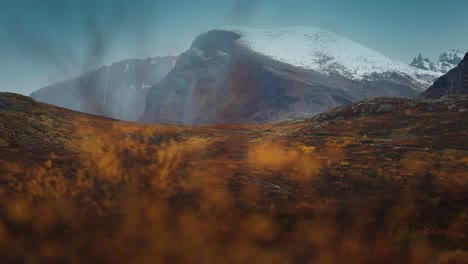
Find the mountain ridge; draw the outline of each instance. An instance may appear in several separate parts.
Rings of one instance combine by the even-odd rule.
[[[222,28],[226,30],[238,33],[241,37],[237,41],[243,43],[254,51],[260,53],[277,60],[296,66],[317,71],[328,74],[334,71],[355,80],[359,80],[370,78],[375,74],[382,74],[388,72],[395,72],[407,74],[413,78],[413,82],[429,86],[435,78],[441,75],[434,72],[426,72],[414,69],[403,63],[391,59],[378,52],[353,41],[340,36],[328,30],[319,28],[307,27],[290,27],[270,29],[263,29],[240,27],[227,26]]]
[[[173,56],[166,56],[143,59],[129,59],[116,62],[108,66],[103,66],[95,70],[89,71],[79,76],[67,80],[52,84],[31,93],[31,97],[40,101],[68,108],[73,110],[100,115],[123,120],[132,121],[137,120],[143,111],[147,93],[149,89],[167,74],[172,68],[177,57]]]
[[[375,52],[379,66],[377,71],[372,71],[372,66],[368,66],[364,71],[360,72],[355,69],[359,76],[355,78],[346,73],[348,68],[331,61],[341,61],[336,58],[324,60],[324,69],[315,69],[304,67],[288,59],[276,58],[270,53],[257,49],[244,39],[245,34],[237,28],[235,30],[217,29],[206,32],[196,37],[190,49],[182,54],[175,66],[168,75],[152,88],[148,94],[145,110],[139,121],[145,123],[178,124],[240,123],[267,123],[289,118],[310,117],[322,111],[369,97],[392,96],[415,97],[441,74],[418,70],[402,63],[395,64],[391,59],[381,59],[381,55]],[[265,31],[253,29],[254,35],[259,35],[263,44],[265,34],[272,40],[267,42],[279,50],[274,42],[285,44],[276,35],[270,36]],[[296,36],[305,28],[298,28],[299,33],[293,31],[293,43],[304,41]],[[347,51],[340,52],[348,57],[366,57],[360,53],[349,55]],[[402,67],[418,74],[410,75],[401,72]],[[365,49],[364,54],[369,54],[369,50],[355,44],[359,50]],[[344,45],[336,44],[333,48],[341,50]],[[309,47],[306,40],[304,45],[314,51],[318,47]],[[318,30],[318,35],[328,31]],[[343,39],[332,34],[333,39]],[[281,36],[285,34],[284,30],[279,30]],[[293,50],[295,46],[291,46],[288,50]],[[393,72],[385,69],[396,69]]]

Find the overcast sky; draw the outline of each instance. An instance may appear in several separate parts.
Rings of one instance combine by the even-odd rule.
[[[291,26],[307,26],[324,28],[376,50],[394,59],[408,62],[419,53],[434,59],[443,51],[449,49],[468,50],[468,0],[283,0],[147,0],[0,0],[0,90],[28,94],[48,84],[76,76],[87,70],[124,59],[181,53],[188,48],[195,36],[207,30],[225,25],[236,25],[269,28]]]

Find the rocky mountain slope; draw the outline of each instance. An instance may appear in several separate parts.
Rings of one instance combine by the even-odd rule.
[[[460,63],[464,56],[464,53],[458,50],[448,50],[440,55],[438,60],[435,64],[428,58],[423,58],[421,54],[418,55],[418,57],[414,58],[410,65],[420,69],[433,71],[437,72],[446,73],[457,66]]]
[[[464,58],[459,64],[458,66],[451,70],[445,75],[439,78],[434,84],[421,94],[422,97],[431,98],[439,98],[443,96],[449,95],[460,94],[468,94],[468,52]]]
[[[464,109],[468,108],[467,96],[445,97],[437,100],[382,98],[362,101],[345,107],[337,108],[313,118],[260,125],[176,126],[151,126],[123,122],[76,112],[36,102],[28,97],[0,92],[0,221],[0,259],[6,263],[188,263],[341,263],[345,258],[347,263],[465,263],[468,259],[467,215],[468,185],[467,140],[468,122]]]
[[[188,124],[227,123],[262,123],[291,118],[308,117],[336,106],[343,105],[365,98],[379,96],[391,96],[414,97],[431,85],[440,73],[421,70],[392,60],[363,46],[322,29],[300,27],[265,30],[242,28],[226,28],[207,32],[197,37],[189,50],[181,55],[173,70],[148,93],[146,108],[140,120],[146,123]]]
[[[88,72],[81,76],[45,87],[31,94],[31,97],[39,101],[55,105],[82,112],[95,114],[128,121],[135,121],[140,117],[144,109],[147,94],[150,88],[167,75],[175,63],[177,57],[159,57],[144,59],[136,59],[126,60],[102,67],[97,70]]]

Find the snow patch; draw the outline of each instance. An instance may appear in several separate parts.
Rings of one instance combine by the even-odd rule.
[[[149,85],[147,85],[143,83],[141,87],[142,90],[146,88],[151,88],[151,86]]]
[[[338,73],[351,79],[355,80],[372,79],[375,74],[388,74],[397,73],[401,75],[406,76],[421,90],[423,90],[431,85],[437,78],[441,76],[441,73],[423,70],[412,67],[404,63],[395,61],[377,52],[357,43],[320,28],[298,27],[293,27],[273,29],[260,29],[237,27],[229,27],[220,28],[240,34],[241,38],[237,41],[254,51],[279,61],[303,68],[316,71],[325,74]]]

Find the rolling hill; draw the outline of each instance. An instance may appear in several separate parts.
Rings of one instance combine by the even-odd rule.
[[[467,260],[468,143],[467,138],[468,124],[465,111],[468,107],[468,98],[464,96],[424,99],[375,98],[337,108],[309,119],[290,120],[260,125],[167,126],[135,124],[72,111],[41,103],[20,95],[0,92],[0,244],[0,259],[8,263],[149,263],[161,262],[182,263],[256,263],[263,262],[292,263],[461,263]]]

